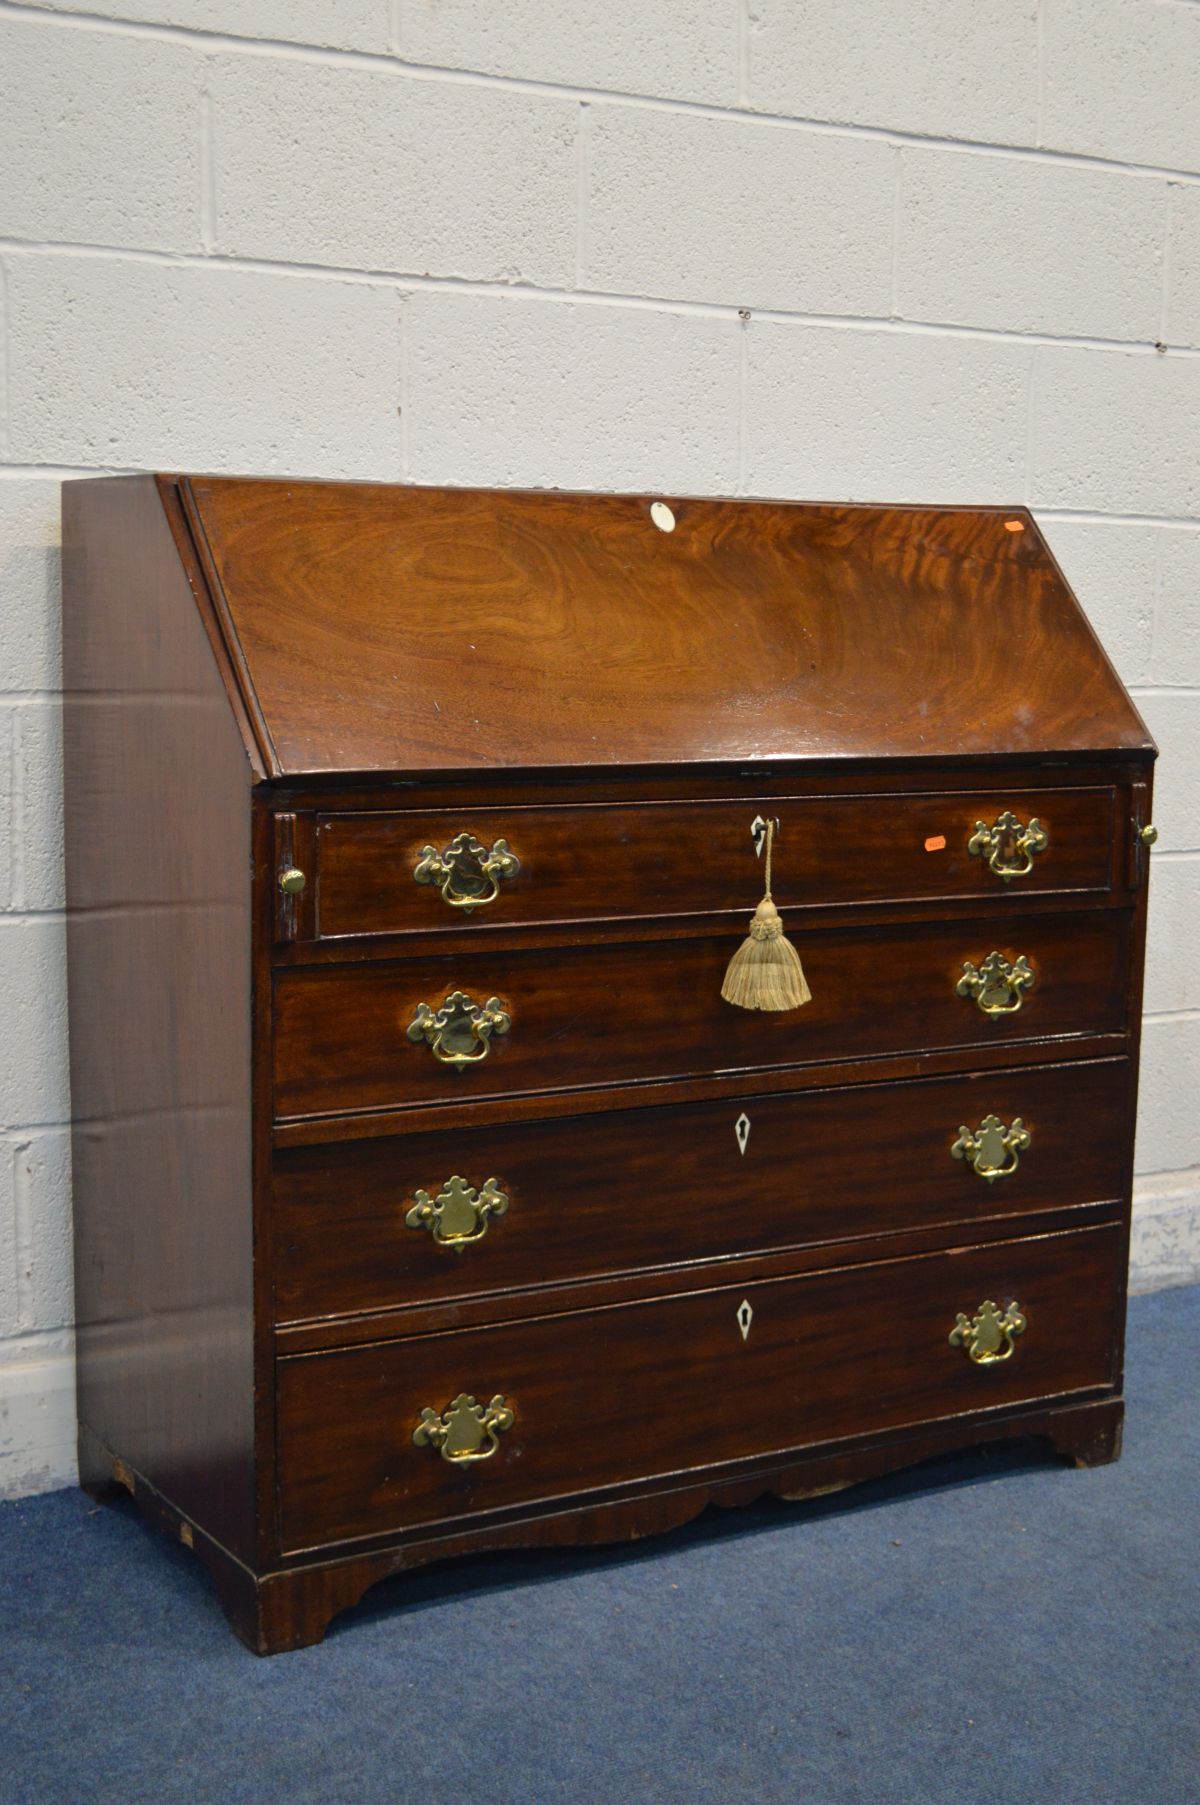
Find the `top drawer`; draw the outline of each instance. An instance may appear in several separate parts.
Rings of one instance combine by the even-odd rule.
[[[752,801],[606,803],[563,807],[326,814],[315,817],[315,912],[300,936],[323,939],[418,932],[477,924],[517,925],[752,910],[761,891],[751,838],[757,805]],[[805,797],[768,802],[779,822],[774,853],[776,897],[790,910],[810,906],[1106,891],[1113,880],[1115,788],[1098,787]]]

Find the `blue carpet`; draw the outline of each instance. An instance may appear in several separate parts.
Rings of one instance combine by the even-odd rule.
[[[171,1805],[667,1805],[1157,1805],[1200,1801],[1200,1500],[1195,1382],[1200,1287],[1133,1301],[1126,1452],[1121,1464],[1079,1472],[1021,1451],[948,1460],[820,1502],[715,1514],[670,1536],[617,1551],[482,1558],[386,1584],[312,1649],[261,1662],[233,1640],[193,1557],[143,1526],[129,1504],[99,1509],[73,1491],[0,1507],[0,1796],[6,1805]]]

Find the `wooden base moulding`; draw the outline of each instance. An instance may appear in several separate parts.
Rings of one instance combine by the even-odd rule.
[[[147,1481],[84,1432],[80,1441],[81,1486],[102,1501],[125,1490],[159,1529],[191,1548],[208,1570],[223,1611],[242,1642],[255,1654],[273,1655],[317,1644],[338,1615],[353,1608],[378,1583],[443,1559],[503,1551],[621,1544],[686,1525],[710,1506],[735,1509],[768,1495],[798,1503],[955,1452],[1022,1441],[1039,1443],[1077,1467],[1099,1466],[1119,1458],[1124,1407],[1116,1397],[913,1429],[901,1434],[815,1449],[728,1475],[684,1476],[632,1497],[574,1505],[564,1501],[541,1513],[410,1540],[334,1558],[303,1561],[258,1576],[176,1509]]]

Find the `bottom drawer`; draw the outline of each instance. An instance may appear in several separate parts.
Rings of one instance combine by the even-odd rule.
[[[804,1448],[815,1443],[1108,1385],[1114,1380],[1124,1253],[1124,1230],[1116,1224],[1040,1237],[523,1321],[282,1359],[278,1363],[278,1435],[282,1541],[285,1552],[407,1529],[643,1479]],[[986,1300],[1021,1313],[998,1349],[1009,1357],[984,1361],[991,1337],[979,1310]],[[959,1346],[949,1340],[960,1311],[970,1322]],[[420,1446],[412,1439],[426,1409],[431,1413]],[[455,1399],[477,1399],[480,1418]]]

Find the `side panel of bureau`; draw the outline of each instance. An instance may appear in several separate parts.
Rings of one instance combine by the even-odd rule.
[[[254,1558],[254,1358],[252,1281],[250,813],[252,772],[152,478],[67,485],[64,494],[64,642],[66,839],[78,1384],[82,1479],[92,1485],[112,1479],[107,1455],[148,1479],[173,1505],[243,1559]]]
[[[1023,915],[1019,923],[969,920],[884,928],[789,930],[804,963],[813,1000],[799,1011],[773,1015],[733,1008],[719,996],[725,968],[741,937],[493,952],[466,945],[457,953],[369,966],[288,968],[275,977],[275,1072],[277,1117],[570,1088],[577,1086],[776,1067],[915,1049],[951,1048],[1122,1030],[1125,1024],[1130,912],[1091,909],[1066,916]],[[482,1005],[495,996],[512,1019],[508,1033],[493,1035],[484,1057],[464,1070],[438,1061],[434,1049],[406,1037],[419,1003],[437,1010],[455,989]],[[967,959],[980,966],[993,950],[1028,959],[1036,980],[1015,1013],[989,1017],[955,988]]]
[[[285,1551],[382,1534],[857,1435],[1110,1386],[1114,1378],[1125,1236],[1120,1224],[1075,1232],[613,1307],[280,1360],[278,1410],[282,1534]],[[444,1413],[461,1393],[485,1406],[496,1397],[513,1413],[491,1456],[460,1467],[412,1439],[424,1410]],[[973,1318],[986,1301],[1020,1307],[1026,1321],[1009,1358],[981,1366],[948,1340],[959,1312]]]
[[[599,1275],[946,1224],[969,1225],[994,1218],[1117,1200],[1123,1195],[1130,1068],[1124,1058],[910,1082],[824,1090],[320,1145],[277,1151],[273,1168],[276,1320],[297,1321],[563,1282]],[[975,1129],[991,1114],[1024,1127],[1030,1144],[998,1156],[1011,1170],[989,1180],[951,1152],[963,1124]],[[437,1214],[411,1221],[416,1191],[424,1191]],[[443,1188],[457,1175],[472,1189],[465,1202]],[[464,1231],[480,1238],[457,1246],[447,1237]]]

